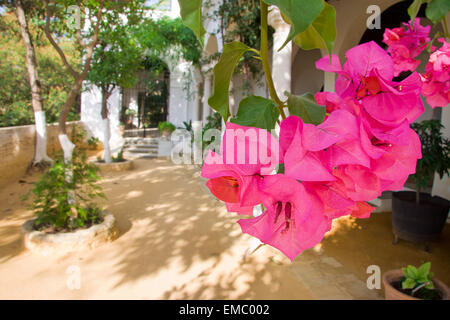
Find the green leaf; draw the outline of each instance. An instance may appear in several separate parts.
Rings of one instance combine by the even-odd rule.
[[[428,0],[414,0],[412,4],[408,7],[407,11],[409,15],[411,20],[414,20],[416,17],[420,9],[421,5],[427,1]]]
[[[214,68],[214,86],[213,95],[209,98],[208,102],[211,107],[222,115],[225,122],[227,121],[230,115],[229,110],[229,85],[235,68],[244,53],[252,49],[240,42],[234,41],[236,42],[229,43],[224,46],[224,50],[218,62]]]
[[[408,265],[406,269],[404,269],[405,276],[408,278],[415,279],[419,278],[418,277],[418,273],[417,269],[413,266],[412,265]]]
[[[299,34],[295,37],[294,42],[304,50],[319,49],[327,49],[330,55],[331,55],[334,43],[336,39],[336,13],[335,8],[327,3],[326,2],[323,9],[319,15],[305,31]]]
[[[427,277],[431,267],[431,263],[430,262],[426,262],[417,269],[418,277],[418,278],[423,279],[425,280],[423,281],[420,282],[425,282],[427,281]]]
[[[326,110],[325,106],[321,106],[316,103],[314,96],[310,93],[306,93],[300,96],[291,95],[287,92],[284,93],[288,98],[288,107],[290,114],[300,117],[303,121],[303,122],[312,124],[317,125],[323,122],[325,116]]]
[[[286,20],[287,18],[291,25],[291,29],[287,39],[283,45],[279,50],[280,50],[291,40],[297,35],[302,32],[306,30],[316,18],[320,14],[324,7],[324,0],[262,0],[269,5],[274,5],[278,7],[282,13]]]
[[[206,32],[203,26],[202,21],[202,11],[201,13],[202,0],[178,0],[180,8],[180,13],[183,24],[191,29],[202,44],[203,44],[203,36]]]
[[[402,283],[402,289],[412,289],[416,286],[416,282],[412,279],[410,278],[405,279]]]
[[[426,17],[432,21],[434,23],[436,23],[443,19],[450,10],[450,1],[446,0],[433,0],[427,5],[426,12]]]
[[[434,289],[434,285],[433,282],[430,282],[429,284],[425,286],[425,288],[430,290]]]
[[[272,100],[257,96],[250,96],[245,98],[240,102],[239,107],[237,114],[235,118],[231,119],[231,122],[244,126],[254,127],[269,130],[274,129],[276,122],[280,115],[279,111],[275,104]]]

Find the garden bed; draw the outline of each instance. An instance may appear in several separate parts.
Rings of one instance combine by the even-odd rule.
[[[63,253],[89,249],[97,247],[104,243],[112,241],[118,237],[118,228],[116,227],[115,218],[112,214],[106,212],[102,223],[93,225],[91,227],[83,229],[78,229],[72,232],[55,232],[51,233],[42,231],[35,230],[34,225],[35,220],[34,219],[26,221],[22,226],[22,232],[24,235],[24,242],[26,248],[32,251],[45,256],[50,254]]]

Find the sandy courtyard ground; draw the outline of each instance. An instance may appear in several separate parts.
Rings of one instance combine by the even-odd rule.
[[[245,260],[243,256],[252,238],[242,234],[234,216],[226,212],[223,205],[208,194],[194,169],[175,165],[165,159],[150,160],[137,160],[134,171],[107,174],[101,183],[108,198],[104,207],[116,216],[121,236],[113,242],[92,250],[63,255],[42,257],[26,250],[20,230],[21,224],[32,217],[19,198],[31,188],[35,177],[25,176],[21,181],[0,189],[0,299],[269,299],[380,299],[383,294],[383,290],[368,290],[366,286],[368,265],[378,265],[382,272],[409,264],[419,265],[425,261],[431,261],[435,275],[450,285],[450,225],[446,225],[440,243],[431,246],[431,253],[425,252],[422,247],[401,240],[397,246],[391,245],[392,237],[390,213],[374,214],[369,220],[339,219],[321,244],[305,252],[292,263],[274,249],[265,246]],[[80,288],[73,287],[73,276],[80,271]]]

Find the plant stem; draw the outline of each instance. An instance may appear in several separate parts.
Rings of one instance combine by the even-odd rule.
[[[415,296],[414,295],[416,292],[430,283],[430,281],[429,281],[422,283],[422,284],[413,290],[412,289],[411,296]]]
[[[446,17],[444,16],[443,20],[442,18],[442,22],[444,29],[446,39],[447,38],[449,38],[450,36],[449,30],[447,24]]]
[[[279,98],[276,92],[269,64],[268,55],[268,5],[262,0],[260,0],[261,16],[261,44],[260,55],[269,90],[270,95],[277,105],[281,115],[282,119],[286,118],[283,108],[284,104]]]

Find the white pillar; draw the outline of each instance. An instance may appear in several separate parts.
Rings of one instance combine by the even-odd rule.
[[[291,92],[291,75],[292,53],[292,42],[289,42],[280,52],[279,49],[287,39],[290,29],[290,25],[285,22],[282,18],[279,10],[277,7],[271,6],[268,17],[268,21],[271,26],[274,27],[275,31],[273,38],[272,75],[276,91],[281,100],[288,98],[284,94],[285,91]]]
[[[129,109],[135,111],[135,115],[132,122],[137,128],[139,124],[138,117],[139,119],[139,113],[138,115],[139,110],[138,103],[138,91],[136,90],[131,90],[130,94]]]
[[[432,194],[433,196],[437,195],[446,199],[450,199],[450,180],[448,175],[445,175],[442,180],[436,172],[435,175],[434,180],[432,188]],[[450,107],[449,106],[442,108],[441,123],[445,127],[442,132],[444,137],[450,139]]]
[[[212,79],[212,75],[208,75],[210,74],[206,75],[205,76],[204,88],[203,101],[203,108],[202,119],[205,123],[207,118],[210,114],[210,108],[208,102],[208,100],[211,95]]]

